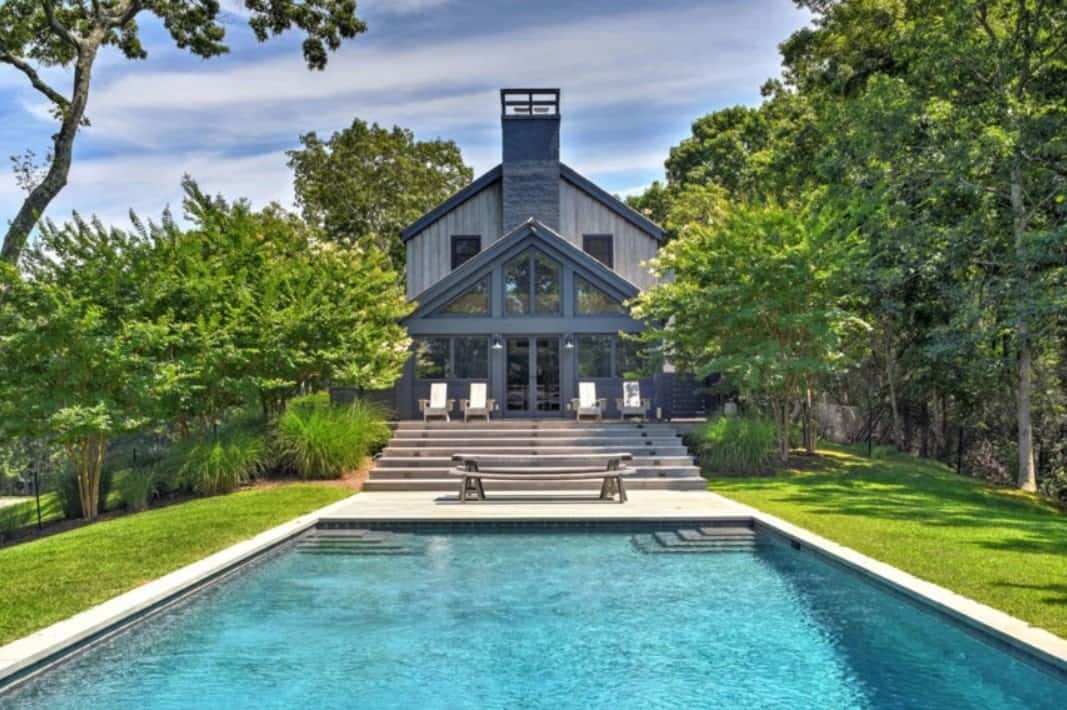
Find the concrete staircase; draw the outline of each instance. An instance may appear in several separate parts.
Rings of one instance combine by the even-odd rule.
[[[631,465],[637,472],[626,479],[627,489],[704,489],[705,483],[677,432],[667,423],[577,422],[570,420],[501,420],[489,422],[399,422],[389,443],[377,459],[363,491],[450,491],[458,488],[458,479],[449,473],[453,453],[522,454],[581,454],[628,452],[634,456]],[[491,491],[550,489],[598,489],[600,481],[493,481],[487,484]]]

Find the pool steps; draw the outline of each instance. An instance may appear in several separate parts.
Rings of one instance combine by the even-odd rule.
[[[636,549],[647,554],[708,553],[735,552],[751,552],[761,545],[760,539],[752,529],[744,527],[713,526],[699,528],[656,531],[649,534],[639,534],[632,536],[631,541]]]
[[[302,535],[297,541],[295,547],[298,552],[303,554],[324,555],[397,556],[425,555],[425,542],[415,535],[389,532],[373,532],[363,529],[323,529],[319,528]]]
[[[705,488],[705,482],[677,431],[669,423],[605,422],[583,422],[550,420],[495,420],[491,422],[433,422],[403,421],[396,424],[391,440],[378,457],[363,488],[367,491],[449,491],[457,487],[457,479],[450,474],[452,455],[456,453],[526,455],[556,454],[577,455],[600,453],[630,452],[635,474],[626,478],[627,487],[634,489],[700,490]],[[491,489],[501,491],[554,489],[563,490],[584,490],[600,484],[586,481],[492,481]]]

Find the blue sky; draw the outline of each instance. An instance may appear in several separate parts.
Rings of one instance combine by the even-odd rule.
[[[661,176],[668,148],[686,136],[694,118],[726,105],[759,103],[759,85],[781,70],[776,45],[808,19],[788,0],[666,0],[652,3],[629,0],[544,0],[522,3],[463,0],[360,0],[359,12],[370,28],[333,55],[325,72],[308,72],[300,54],[300,35],[290,34],[259,45],[246,25],[240,0],[223,0],[230,55],[205,61],[178,50],[155,20],[140,16],[149,59],[131,63],[108,49],[98,59],[88,111],[92,124],[78,136],[70,182],[47,213],[59,222],[74,210],[124,224],[130,206],[147,218],[180,201],[180,175],[190,173],[206,190],[263,204],[273,200],[292,206],[291,176],[283,154],[311,129],[326,135],[349,124],[353,117],[411,128],[419,138],[454,139],[478,174],[500,161],[499,87],[538,86],[562,88],[562,159],[609,191],[629,195]],[[0,64],[0,151],[5,157],[30,148],[44,155],[55,126],[43,101],[16,70]],[[9,170],[0,175],[0,218],[10,219],[22,199]],[[46,74],[53,83],[69,90],[69,74],[53,69]]]

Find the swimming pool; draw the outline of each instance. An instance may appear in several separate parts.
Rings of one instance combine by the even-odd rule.
[[[764,537],[738,551],[665,546],[648,530],[530,529],[372,533],[363,544],[291,544],[0,695],[0,707],[225,708],[465,708],[654,707],[1061,708],[1067,689],[1063,677],[810,553]],[[663,527],[664,540],[685,540],[675,529]]]

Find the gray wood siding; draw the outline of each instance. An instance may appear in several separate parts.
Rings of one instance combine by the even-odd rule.
[[[658,241],[567,181],[560,180],[560,233],[570,241],[582,249],[582,234],[613,234],[615,271],[642,290],[654,285],[656,280],[642,263],[655,256],[658,246]]]
[[[451,236],[456,234],[481,235],[483,249],[500,236],[502,223],[500,182],[496,182],[431,224],[407,242],[407,298],[414,298],[449,273],[451,269],[451,256],[450,252]]]

